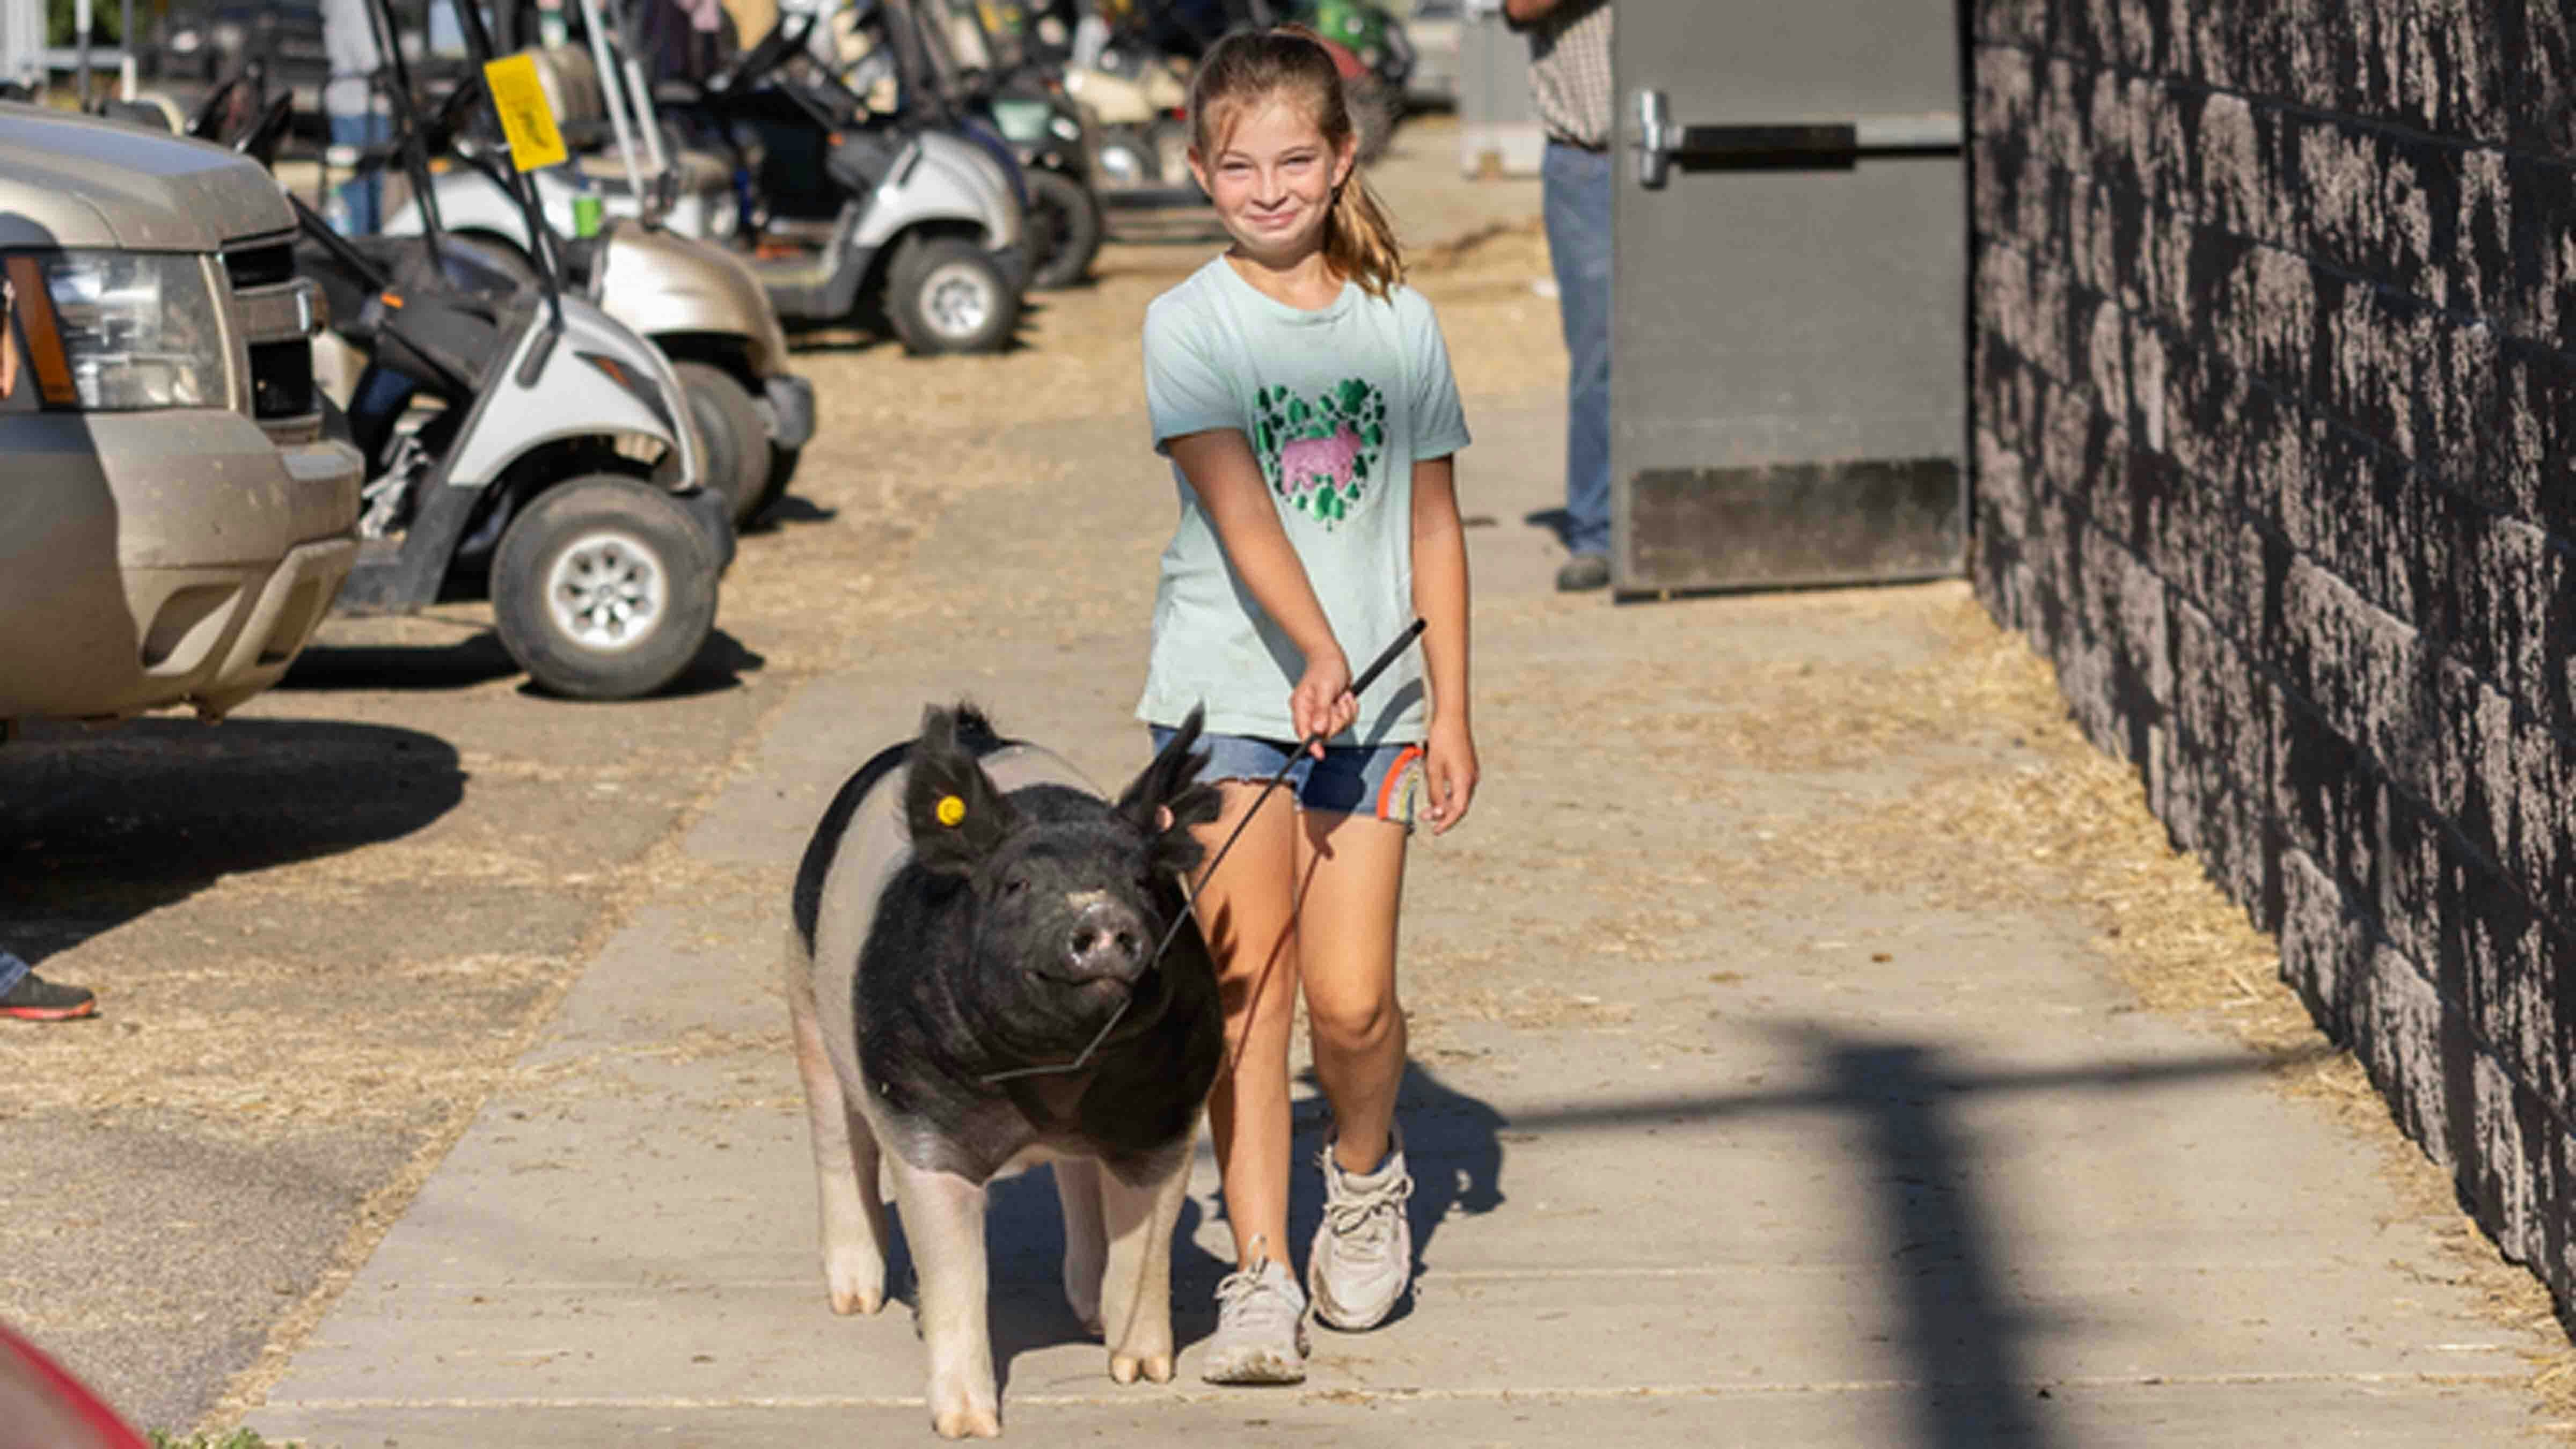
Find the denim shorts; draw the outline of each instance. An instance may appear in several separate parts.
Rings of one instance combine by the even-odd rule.
[[[1403,825],[1408,831],[1414,827],[1424,788],[1423,748],[1417,744],[1337,747],[1328,745],[1321,761],[1298,749],[1293,742],[1223,734],[1204,734],[1197,747],[1208,752],[1210,761],[1197,777],[1202,782],[1244,781],[1264,785],[1286,765],[1291,765],[1282,786],[1305,810],[1371,816]],[[1159,752],[1177,733],[1172,727],[1150,726],[1155,751]]]

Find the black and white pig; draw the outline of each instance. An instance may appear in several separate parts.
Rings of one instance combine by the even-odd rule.
[[[878,1189],[882,1152],[916,1264],[933,1425],[942,1436],[996,1436],[1000,1426],[987,1320],[986,1184],[1039,1161],[1052,1161],[1065,1220],[1064,1290],[1081,1321],[1106,1337],[1113,1380],[1169,1380],[1175,1365],[1169,1298],[1171,1251],[1199,1111],[1220,1063],[1223,1030],[1214,972],[1196,923],[1183,925],[1158,962],[1155,947],[1185,904],[1178,880],[1201,858],[1190,828],[1216,818],[1217,794],[1196,780],[1196,713],[1113,804],[1049,751],[999,737],[978,711],[928,709],[919,738],[881,751],[844,784],[817,827],[796,878],[786,991],[818,1168],[824,1277],[836,1312],[874,1312],[886,1301],[885,1220]],[[993,1077],[1076,1061],[1107,1026],[1110,1032],[1079,1071]]]

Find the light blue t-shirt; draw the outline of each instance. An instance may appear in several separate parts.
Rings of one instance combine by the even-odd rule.
[[[1146,396],[1157,451],[1173,437],[1222,428],[1237,429],[1251,442],[1284,527],[1355,674],[1412,622],[1412,464],[1455,453],[1470,442],[1439,324],[1427,299],[1401,285],[1382,301],[1349,282],[1330,306],[1313,312],[1291,307],[1255,289],[1220,255],[1149,306],[1143,335]],[[1225,555],[1197,493],[1174,465],[1181,517],[1161,560],[1147,685],[1136,715],[1151,724],[1178,725],[1192,707],[1205,703],[1209,731],[1291,741],[1297,736],[1287,699],[1303,671],[1303,656],[1254,599]],[[1357,723],[1335,745],[1421,741],[1427,715],[1419,646],[1409,650],[1360,698]]]

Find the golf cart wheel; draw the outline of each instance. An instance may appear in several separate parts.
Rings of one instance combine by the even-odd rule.
[[[748,523],[760,506],[770,470],[768,430],[749,391],[731,375],[710,363],[680,360],[672,366],[687,398],[705,451],[703,468],[706,485],[726,497],[737,527]]]
[[[506,648],[539,685],[561,695],[583,699],[632,699],[662,689],[695,659],[714,626],[719,571],[696,521],[669,493],[631,478],[597,474],[550,487],[511,522],[496,552],[490,588],[499,633]]]
[[[916,234],[902,241],[888,273],[886,310],[906,350],[918,355],[991,352],[1001,349],[1012,338],[1021,301],[991,257],[973,242],[956,237],[926,237]]]
[[[1099,200],[1089,187],[1068,175],[1044,169],[1030,169],[1027,174],[1030,196],[1026,228],[1034,262],[1030,285],[1040,289],[1058,289],[1079,285],[1086,278],[1103,239],[1103,219]]]

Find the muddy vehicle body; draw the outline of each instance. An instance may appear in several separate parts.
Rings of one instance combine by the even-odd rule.
[[[111,719],[182,704],[216,718],[280,679],[328,609],[356,560],[362,460],[347,443],[326,435],[323,400],[313,385],[310,339],[323,320],[318,290],[294,269],[295,215],[272,179],[257,164],[216,147],[97,119],[0,101],[0,336],[0,580],[0,723],[39,718]]]

